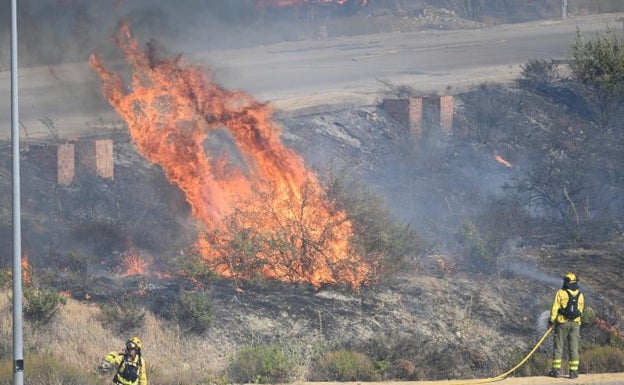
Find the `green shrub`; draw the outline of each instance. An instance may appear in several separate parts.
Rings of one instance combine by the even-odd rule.
[[[278,346],[272,345],[262,345],[244,347],[236,353],[228,368],[228,376],[230,381],[234,383],[281,383],[288,382],[291,377],[291,361]]]
[[[36,326],[43,326],[50,322],[60,309],[61,306],[65,304],[67,300],[58,293],[47,290],[41,290],[26,288],[23,292],[25,301],[23,309],[24,318]]]
[[[353,223],[354,236],[351,241],[360,254],[376,265],[380,255],[382,265],[379,270],[386,275],[402,270],[423,253],[427,246],[425,241],[412,229],[408,223],[402,221],[392,213],[389,207],[381,196],[359,182],[351,180],[348,176],[330,175],[327,190],[328,198],[346,211],[349,219]]]
[[[50,355],[25,356],[25,370],[28,375],[24,375],[24,385],[88,385],[101,384],[101,382],[93,372],[89,370],[85,370],[84,365],[70,365],[63,362],[57,357]],[[7,360],[0,363],[0,385],[8,385],[13,383],[13,360]]]
[[[204,261],[199,253],[194,252],[187,255],[180,259],[179,263],[181,271],[193,281],[203,285],[207,285],[214,282],[219,277],[210,268],[209,264]]]
[[[481,235],[476,225],[470,221],[465,221],[462,226],[459,235],[459,243],[463,246],[465,255],[468,261],[471,266],[481,270],[485,269],[491,271],[493,270],[496,264],[497,255],[495,246]]]
[[[4,269],[0,269],[0,288],[4,288],[10,286],[12,282],[12,270],[8,268]]]
[[[580,352],[580,371],[586,373],[595,373],[618,372],[624,371],[624,351],[617,347],[611,346],[595,346]]]
[[[343,349],[326,353],[319,359],[315,366],[312,381],[369,381],[375,379],[375,368],[371,359],[363,353]]]
[[[586,306],[581,316],[581,323],[582,321],[581,327],[586,327],[594,323],[598,317],[596,312],[592,307]]]
[[[192,292],[180,291],[177,298],[168,297],[156,304],[157,308],[155,312],[166,319],[177,322],[181,328],[185,329],[190,332],[200,334],[207,330],[213,322],[215,317],[212,303],[207,292],[203,291],[197,292]]]
[[[551,368],[552,358],[550,353],[536,353],[526,362],[510,375],[520,377],[525,377],[542,376],[549,372]],[[505,363],[504,372],[514,367],[525,358],[527,352],[523,350],[516,350],[504,358],[503,362]]]

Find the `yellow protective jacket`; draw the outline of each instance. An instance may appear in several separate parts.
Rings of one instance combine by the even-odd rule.
[[[113,382],[124,385],[148,385],[147,378],[147,370],[145,360],[137,354],[135,357],[131,358],[131,357],[119,352],[109,352],[104,358],[105,361],[112,364],[116,369],[116,373]],[[122,374],[126,368],[126,366],[130,366],[135,367],[138,372],[138,376],[136,380],[132,381],[125,378]]]
[[[564,323],[568,321],[564,316],[559,313],[559,309],[564,309],[567,305],[569,298],[568,294],[566,289],[559,289],[557,292],[552,306],[549,321],[555,323]],[[582,313],[584,309],[584,295],[581,293],[578,298],[578,308]],[[575,296],[579,293],[579,290],[572,290],[568,289],[570,295]],[[577,322],[580,326],[581,322],[581,318],[580,316],[572,321]]]

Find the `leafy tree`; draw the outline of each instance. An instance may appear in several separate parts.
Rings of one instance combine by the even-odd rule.
[[[607,29],[606,33],[599,34],[593,39],[584,39],[578,29],[575,43],[571,46],[568,56],[569,63],[573,78],[581,83],[596,109],[598,124],[603,128],[608,128],[616,114],[621,111],[624,100],[624,39],[611,29]]]

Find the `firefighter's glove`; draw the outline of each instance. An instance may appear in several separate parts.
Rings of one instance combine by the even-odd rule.
[[[549,320],[548,323],[548,328],[552,328],[554,326],[554,322]]]

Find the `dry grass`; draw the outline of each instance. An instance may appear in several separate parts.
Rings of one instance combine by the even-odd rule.
[[[110,351],[118,350],[124,346],[125,340],[132,336],[124,332],[114,333],[100,324],[100,307],[91,303],[85,303],[70,299],[46,328],[34,328],[25,321],[24,326],[24,358],[28,361],[29,355],[40,354],[49,354],[66,363],[80,362],[82,367],[89,372],[99,373],[98,368],[103,363],[103,356]],[[209,379],[218,378],[225,367],[227,358],[233,353],[232,348],[206,338],[185,336],[177,329],[155,318],[151,313],[147,313],[143,330],[137,334],[143,340],[144,350],[143,354],[148,366],[148,374],[151,380],[160,384],[184,384],[205,382]],[[12,328],[11,293],[5,290],[0,293],[0,336],[5,360],[11,356]],[[102,383],[109,383],[111,375],[101,373]]]

